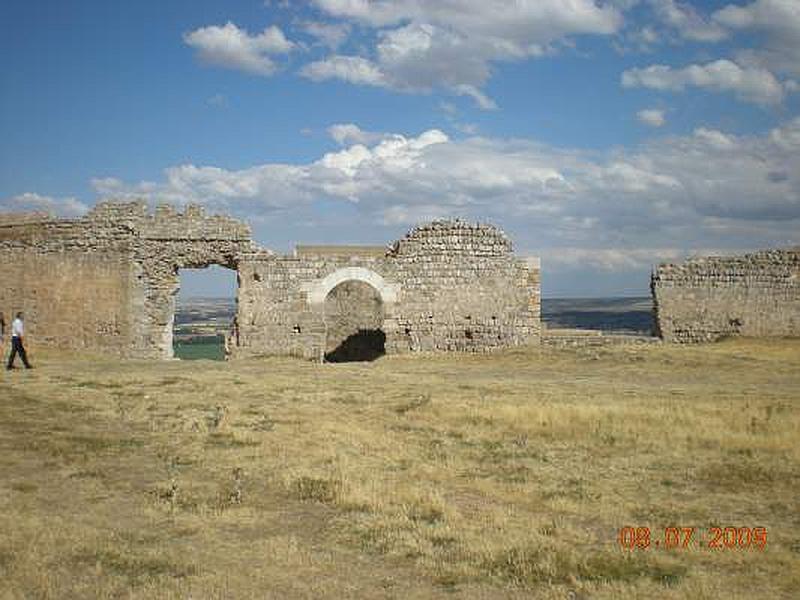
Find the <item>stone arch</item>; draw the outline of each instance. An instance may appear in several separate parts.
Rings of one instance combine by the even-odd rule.
[[[337,286],[347,281],[359,281],[373,287],[378,293],[384,305],[394,304],[397,300],[399,285],[388,281],[375,271],[360,266],[350,266],[341,268],[318,280],[304,284],[301,289],[307,293],[307,302],[312,305],[323,305],[329,293]]]
[[[328,323],[326,317],[326,300],[332,292],[344,284],[363,284],[375,291],[380,302],[382,310],[382,320],[380,325],[370,330],[376,335],[382,336],[380,355],[384,353],[386,337],[391,336],[393,307],[397,303],[400,285],[390,281],[374,270],[361,266],[343,266],[323,277],[315,280],[302,283],[300,288],[306,295],[306,300],[313,312],[320,316],[323,325],[323,329],[321,341],[323,357],[330,354],[328,347]],[[350,341],[356,345],[361,343],[358,338]]]
[[[341,281],[332,287],[326,296],[321,309],[324,326],[324,361],[332,362],[372,361],[385,354],[386,330],[386,304],[380,291],[374,284],[357,279],[348,278]]]

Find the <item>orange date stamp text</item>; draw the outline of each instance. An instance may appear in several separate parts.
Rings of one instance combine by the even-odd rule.
[[[763,527],[736,527],[732,526],[724,527],[712,526],[704,529],[695,527],[665,527],[660,529],[647,527],[624,526],[619,530],[617,538],[620,547],[625,550],[674,549],[705,548],[722,550],[729,549],[737,549],[744,550],[748,549],[765,550],[767,543],[767,529]]]

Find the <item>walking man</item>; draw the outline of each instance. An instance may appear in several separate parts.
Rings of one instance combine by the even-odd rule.
[[[27,359],[26,353],[23,342],[24,340],[24,331],[23,312],[18,312],[11,326],[11,337],[12,347],[7,366],[8,370],[14,369],[14,361],[17,354],[19,354],[24,366],[28,369],[32,368]]]

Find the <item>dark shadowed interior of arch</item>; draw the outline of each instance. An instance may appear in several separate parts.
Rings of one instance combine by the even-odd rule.
[[[327,329],[325,356],[327,362],[372,361],[385,354],[385,333],[382,329],[384,318],[384,308],[379,292],[369,284],[355,280],[350,280],[341,283],[331,290],[325,300],[325,318]]]
[[[237,271],[217,265],[212,265],[205,268],[179,270],[180,288],[176,300],[175,315],[173,327],[173,349],[175,357],[186,360],[198,359],[225,360],[225,336],[230,333],[233,318],[236,312]]]

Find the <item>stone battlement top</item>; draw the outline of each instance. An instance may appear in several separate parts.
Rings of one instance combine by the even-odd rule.
[[[658,266],[658,270],[667,270],[699,268],[713,266],[743,266],[759,264],[766,262],[780,263],[800,261],[800,246],[787,247],[789,248],[768,249],[742,254],[699,256],[690,257],[680,263],[662,263]]]
[[[8,213],[0,212],[0,227],[6,226],[23,225],[52,222],[59,219],[50,214],[43,212]]]
[[[493,225],[469,223],[457,220],[438,220],[414,227],[401,239],[393,244],[392,253],[398,256],[413,255],[421,253],[448,254],[469,254],[477,256],[492,257],[506,256],[512,253],[512,243],[503,231]]]
[[[219,215],[206,215],[204,207],[194,204],[187,204],[182,212],[168,204],[157,205],[153,211],[149,211],[146,203],[140,201],[123,203],[108,201],[104,201],[95,206],[85,218],[94,224],[106,222],[112,225],[123,223],[128,224],[145,238],[154,239],[214,239],[229,238],[239,240],[249,239],[251,233],[249,225],[230,217]]]

